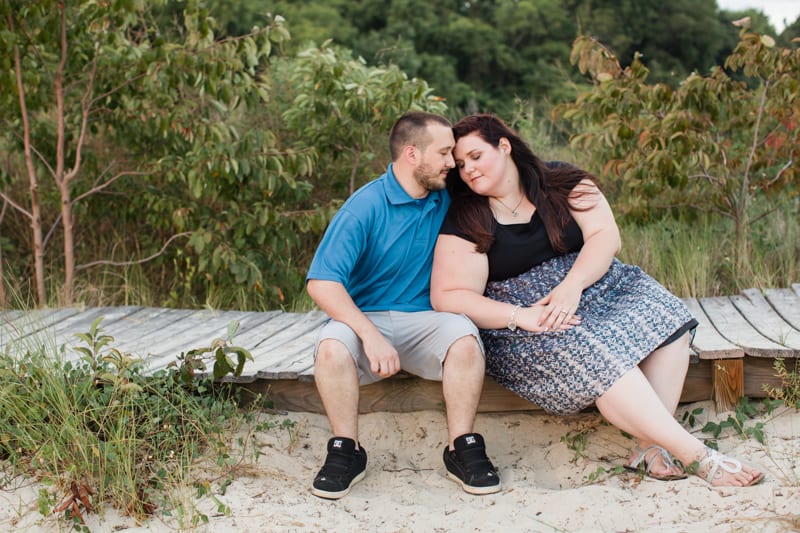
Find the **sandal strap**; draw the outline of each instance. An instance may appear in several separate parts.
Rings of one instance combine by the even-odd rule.
[[[700,475],[708,481],[713,480],[717,474],[718,468],[724,470],[730,474],[735,474],[742,471],[742,463],[738,460],[725,455],[711,448],[705,447],[705,457],[699,462],[697,470]],[[708,469],[704,477],[702,473],[708,465]]]
[[[645,473],[649,474],[655,455],[648,460],[648,454],[655,449],[661,456],[665,466],[669,469],[677,467],[668,451],[663,447],[656,445],[652,445],[641,451],[630,465],[633,468],[639,468],[644,462],[644,469]]]

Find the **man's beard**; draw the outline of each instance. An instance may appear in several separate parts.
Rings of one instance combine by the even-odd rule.
[[[427,190],[432,191],[438,191],[444,189],[447,181],[441,177],[440,172],[436,172],[431,166],[423,163],[414,169],[413,175],[416,181]]]

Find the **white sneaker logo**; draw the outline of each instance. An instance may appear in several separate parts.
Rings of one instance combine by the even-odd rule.
[[[475,444],[476,442],[476,440],[474,436],[467,436],[466,439],[465,438],[467,444]]]
[[[334,440],[332,448],[341,448],[342,446],[343,441],[341,440]]]

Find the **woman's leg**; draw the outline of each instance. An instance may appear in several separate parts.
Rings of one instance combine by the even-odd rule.
[[[597,399],[596,404],[602,415],[614,426],[638,438],[642,442],[651,442],[663,447],[675,456],[686,466],[702,459],[705,453],[705,445],[685,430],[675,419],[672,413],[668,411],[661,399],[640,369],[635,367],[619,379],[607,392]],[[723,486],[742,486],[750,484],[761,473],[750,467],[744,466],[741,471],[734,473],[719,469],[720,475],[708,481],[714,485]]]
[[[674,414],[679,402],[688,368],[690,352],[689,343],[690,335],[689,331],[680,338],[668,345],[654,351],[638,365],[640,369],[668,411]]]
[[[678,405],[683,388],[688,367],[690,354],[689,345],[690,334],[688,332],[680,338],[666,346],[656,350],[640,363],[639,367],[666,409],[673,416]],[[682,472],[679,467],[669,467],[665,464],[662,456],[655,449],[646,457],[654,475],[673,475]],[[644,450],[657,443],[640,438],[638,442],[638,450]],[[635,450],[630,457],[632,462],[638,454]]]

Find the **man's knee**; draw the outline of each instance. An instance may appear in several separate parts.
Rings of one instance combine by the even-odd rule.
[[[461,361],[473,361],[484,365],[484,355],[480,343],[476,337],[472,335],[466,335],[453,342],[448,351],[445,360],[445,364],[450,359],[457,359]]]
[[[353,358],[346,346],[341,342],[335,339],[325,339],[319,342],[315,356],[315,368],[323,367],[355,365]]]

